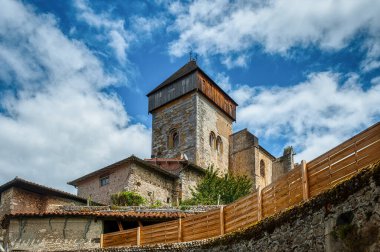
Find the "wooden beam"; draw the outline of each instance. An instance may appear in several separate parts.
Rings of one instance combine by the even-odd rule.
[[[220,231],[221,235],[224,235],[225,233],[225,228],[224,213],[224,206],[221,206],[220,209]]]
[[[137,227],[137,246],[140,246],[141,242],[141,227],[139,227],[141,226]]]
[[[306,201],[309,199],[309,189],[308,178],[307,169],[307,165],[305,160],[303,160],[301,161],[302,173],[302,180],[303,196],[303,200]]]
[[[139,227],[143,227],[142,223],[139,219],[137,222],[138,222]]]
[[[258,220],[259,222],[262,218],[262,192],[261,187],[259,187],[258,198]]]
[[[182,218],[179,218],[178,221],[178,242],[182,242]]]
[[[119,231],[123,231],[124,230],[122,225],[121,221],[117,221],[117,226],[118,224]]]
[[[104,247],[103,243],[104,245],[104,240],[103,242],[104,238],[102,233],[100,236],[100,248],[103,248]]]

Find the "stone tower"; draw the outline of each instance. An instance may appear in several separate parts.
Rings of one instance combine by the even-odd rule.
[[[194,163],[199,166],[206,168],[211,165],[220,170],[224,175],[228,170],[229,146],[229,137],[232,133],[232,124],[236,118],[236,102],[230,97],[209,77],[199,67],[195,61],[191,60],[148,94],[149,102],[149,111],[152,115],[152,156],[159,158],[174,158],[187,157],[189,161]]]

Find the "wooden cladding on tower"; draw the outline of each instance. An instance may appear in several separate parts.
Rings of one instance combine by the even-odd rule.
[[[214,84],[210,81],[207,77],[200,73],[199,72],[197,76],[198,78],[198,88],[201,92],[202,93],[212,101],[222,110],[230,117],[235,121],[236,119],[236,107],[235,103]]]

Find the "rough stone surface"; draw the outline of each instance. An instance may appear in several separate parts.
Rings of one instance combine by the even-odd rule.
[[[169,197],[169,203],[173,202],[173,196],[176,189],[175,184],[173,179],[161,173],[153,171],[142,166],[140,166],[134,163],[126,163],[101,176],[94,176],[83,181],[78,184],[78,196],[86,198],[90,197],[93,201],[111,205],[111,195],[124,190],[129,191],[135,191],[137,192],[147,199],[152,201],[159,200],[166,204]],[[107,176],[109,176],[109,184],[102,186],[100,184],[100,177]]]
[[[102,222],[93,219],[79,218],[30,218],[26,219],[11,219],[8,230],[9,234],[9,247],[13,250],[40,251],[70,249],[78,250],[82,248],[99,248],[100,244],[100,235],[102,232]]]

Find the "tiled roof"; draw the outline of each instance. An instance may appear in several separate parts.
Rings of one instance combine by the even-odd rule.
[[[70,193],[59,190],[45,186],[16,177],[14,179],[0,186],[0,193],[12,187],[16,187],[19,188],[36,193],[44,195],[48,195],[68,199],[75,200],[79,202],[86,203],[87,199],[82,198]]]
[[[193,213],[164,211],[122,211],[113,210],[109,211],[61,211],[39,212],[22,212],[9,214],[5,215],[1,222],[1,225],[3,228],[7,226],[8,221],[12,218],[23,217],[90,217],[103,218],[126,219],[131,219],[145,220],[162,219],[166,220],[182,218],[188,216],[193,215]]]
[[[159,166],[153,164],[149,162],[143,160],[133,155],[125,159],[119,161],[103,168],[97,170],[91,173],[85,175],[79,178],[69,182],[67,183],[70,185],[76,186],[79,182],[83,181],[88,178],[95,176],[99,176],[121,165],[125,164],[129,162],[134,162],[139,164],[149,169],[151,169],[157,171],[166,175],[169,177],[174,178],[174,179],[178,177],[177,175],[159,167]]]

